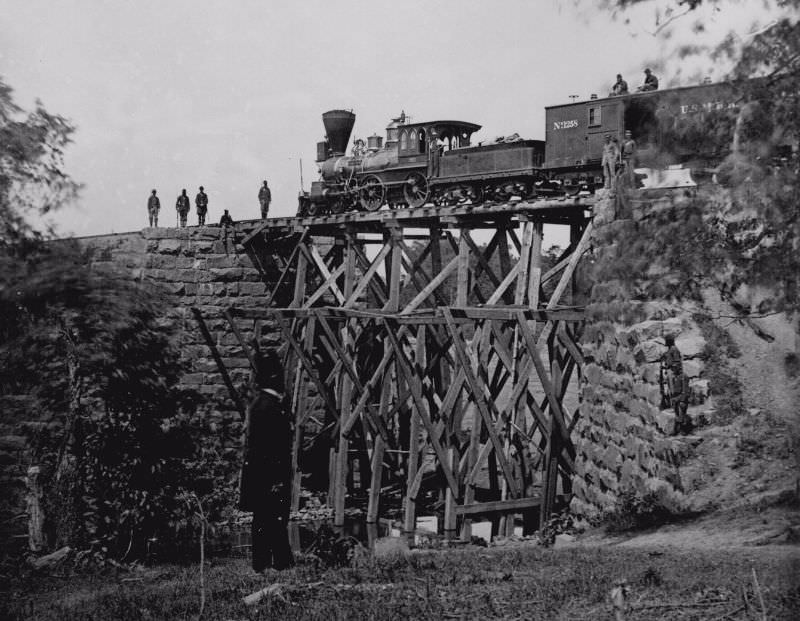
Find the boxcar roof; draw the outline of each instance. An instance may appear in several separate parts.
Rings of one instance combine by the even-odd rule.
[[[573,106],[584,106],[587,104],[612,100],[623,100],[631,98],[653,97],[666,92],[675,92],[703,88],[712,88],[732,84],[729,82],[717,82],[715,83],[703,84],[677,87],[638,92],[631,92],[625,95],[601,97],[594,99],[589,99],[548,106],[545,106],[545,110],[556,108],[561,108]]]

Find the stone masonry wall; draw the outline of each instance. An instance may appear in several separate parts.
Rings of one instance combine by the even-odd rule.
[[[156,286],[166,292],[173,305],[164,319],[174,325],[174,335],[189,369],[179,382],[206,398],[200,410],[218,445],[219,454],[229,460],[232,471],[237,467],[241,438],[240,416],[190,308],[195,307],[200,310],[234,385],[242,395],[250,377],[249,362],[222,313],[228,306],[263,308],[266,298],[265,284],[239,243],[252,225],[242,223],[226,234],[220,227],[160,228],[122,234],[84,238],[77,240],[89,251],[93,268],[99,272],[106,271]],[[0,535],[23,543],[27,535],[26,495],[25,480],[28,468],[33,465],[31,443],[42,430],[60,434],[60,423],[52,421],[51,412],[37,412],[29,396],[0,396],[0,492],[4,501],[0,511]],[[262,344],[279,341],[274,323],[262,322]],[[253,336],[252,322],[240,321],[238,325],[245,339]]]
[[[586,362],[580,388],[580,416],[574,432],[576,453],[571,511],[587,519],[597,519],[616,508],[622,494],[632,493],[641,498],[652,492],[665,509],[677,512],[684,510],[688,505],[680,477],[680,462],[692,451],[691,437],[673,436],[675,417],[672,409],[661,410],[658,360],[665,349],[664,336],[669,333],[676,335],[676,344],[684,356],[684,371],[689,376],[692,393],[693,415],[698,416],[708,395],[708,381],[703,378],[703,364],[700,356],[705,342],[690,314],[665,301],[635,302],[626,297],[616,281],[595,282],[587,312],[587,324],[583,345]],[[596,209],[597,253],[602,253],[604,240],[614,240],[614,228],[628,226],[629,222],[602,218],[605,205],[601,203]]]

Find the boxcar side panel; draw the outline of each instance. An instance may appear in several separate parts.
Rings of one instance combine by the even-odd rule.
[[[605,99],[551,107],[546,109],[546,139],[545,168],[559,168],[596,163],[601,159],[604,139],[604,135],[609,133],[621,141],[623,128],[622,124],[623,110],[622,101],[618,99],[609,100]]]

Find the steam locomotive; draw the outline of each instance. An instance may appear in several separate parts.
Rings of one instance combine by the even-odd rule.
[[[375,134],[364,140],[356,140],[350,155],[345,154],[356,116],[349,110],[333,110],[322,114],[327,138],[316,145],[320,179],[312,183],[311,191],[300,195],[299,215],[336,214],[351,210],[376,211],[386,204],[390,207],[419,207],[427,203],[443,206],[489,201],[528,200],[544,196],[591,193],[603,183],[601,163],[604,136],[609,134],[621,143],[625,130],[631,130],[636,141],[636,176],[644,187],[688,187],[713,170],[729,151],[739,106],[736,89],[728,82],[637,93],[546,107],[545,141],[520,139],[516,136],[487,144],[472,145],[470,137],[482,127],[473,123],[450,120],[410,123],[403,113],[386,127],[386,139]]]
[[[420,123],[408,123],[404,114],[393,120],[386,129],[386,143],[379,135],[372,135],[365,141],[356,140],[350,155],[344,154],[356,119],[351,111],[333,110],[322,114],[327,139],[317,144],[317,158],[321,179],[312,183],[311,192],[300,198],[302,215],[316,215],[356,210],[375,211],[387,204],[391,207],[418,207],[430,202],[439,205],[455,205],[469,201],[475,205],[487,198],[507,200],[514,196],[530,198],[536,195],[535,183],[543,178],[540,171],[544,155],[544,142],[536,140],[517,140],[485,146],[474,146],[470,144],[471,135],[480,129],[479,125],[463,121],[443,120]]]

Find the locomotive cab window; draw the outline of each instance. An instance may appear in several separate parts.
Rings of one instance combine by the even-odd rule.
[[[403,151],[407,150],[408,146],[408,136],[407,132],[403,131],[400,136],[400,150]]]
[[[426,149],[425,148],[426,144],[425,139],[425,132],[422,128],[419,132],[418,138],[417,149],[419,153],[424,153]]]
[[[588,123],[587,123],[589,127],[597,126],[601,126],[601,106],[597,106],[595,107],[589,107],[588,110]]]

